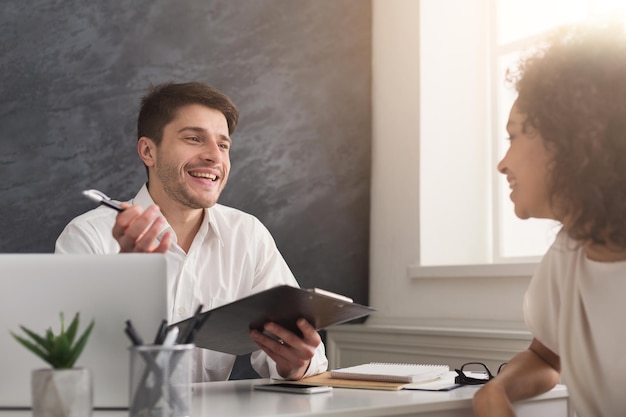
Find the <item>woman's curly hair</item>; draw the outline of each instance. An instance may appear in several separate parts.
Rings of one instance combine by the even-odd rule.
[[[549,168],[551,205],[571,237],[579,241],[614,245],[626,249],[626,37],[623,23],[591,26],[569,26],[556,31],[548,39],[545,45],[521,60],[517,68],[507,73],[507,80],[515,85],[518,93],[517,106],[527,117],[526,124],[536,129],[554,155]]]

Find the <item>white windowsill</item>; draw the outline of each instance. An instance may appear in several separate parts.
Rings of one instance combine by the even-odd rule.
[[[409,279],[457,278],[474,278],[497,277],[530,277],[534,274],[539,262],[525,262],[523,263],[482,264],[455,265],[441,266],[431,266],[409,265],[407,269]]]

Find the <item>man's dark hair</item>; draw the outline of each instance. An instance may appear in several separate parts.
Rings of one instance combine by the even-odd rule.
[[[151,87],[149,91],[142,99],[137,125],[138,139],[145,136],[151,139],[158,145],[161,143],[164,127],[176,117],[177,112],[181,107],[192,104],[199,104],[219,111],[225,116],[230,134],[234,132],[238,122],[239,112],[237,108],[228,96],[208,85],[200,82],[178,83],[168,82]]]

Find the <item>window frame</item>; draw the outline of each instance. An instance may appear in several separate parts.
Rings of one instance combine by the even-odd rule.
[[[533,256],[502,256],[500,249],[501,245],[503,205],[499,201],[504,201],[501,192],[501,177],[494,168],[503,153],[505,130],[500,115],[503,110],[501,100],[501,89],[505,88],[503,75],[499,70],[499,62],[502,57],[525,51],[541,40],[543,36],[561,23],[557,23],[553,26],[527,36],[500,44],[498,37],[498,5],[501,0],[486,0],[480,3],[486,8],[488,26],[488,40],[486,45],[488,58],[487,107],[487,138],[484,144],[492,151],[491,159],[494,169],[486,171],[490,187],[485,196],[492,211],[489,215],[491,231],[485,244],[489,255],[487,262],[467,264],[423,265],[421,261],[421,249],[418,263],[409,264],[406,269],[409,277],[413,279],[499,277],[511,277],[532,276],[544,253]],[[595,12],[597,5],[593,0],[586,0],[584,12],[576,20],[600,18],[622,14],[626,26],[626,8],[617,6],[600,14]],[[554,229],[554,237],[560,226],[553,221],[545,224]],[[422,246],[421,237],[421,217],[420,220],[420,247]],[[421,176],[419,181],[421,189],[422,180]]]

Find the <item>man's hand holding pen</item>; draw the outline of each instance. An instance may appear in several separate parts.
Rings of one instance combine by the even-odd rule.
[[[112,230],[113,237],[115,238],[120,246],[120,252],[125,253],[139,252],[142,253],[166,253],[173,241],[173,232],[169,231],[164,233],[159,242],[158,238],[166,224],[166,220],[161,213],[158,206],[153,205],[144,210],[140,206],[121,203],[124,210],[117,215],[115,224]]]
[[[116,201],[112,199],[104,193],[95,189],[83,190],[83,195],[93,201],[117,211],[118,213],[112,234],[120,246],[120,252],[125,253],[137,252],[144,253],[165,253],[169,248],[173,240],[173,233],[168,231],[164,233],[160,239],[157,239],[165,225],[167,220],[162,216],[158,206],[153,205],[144,210],[140,206]]]

